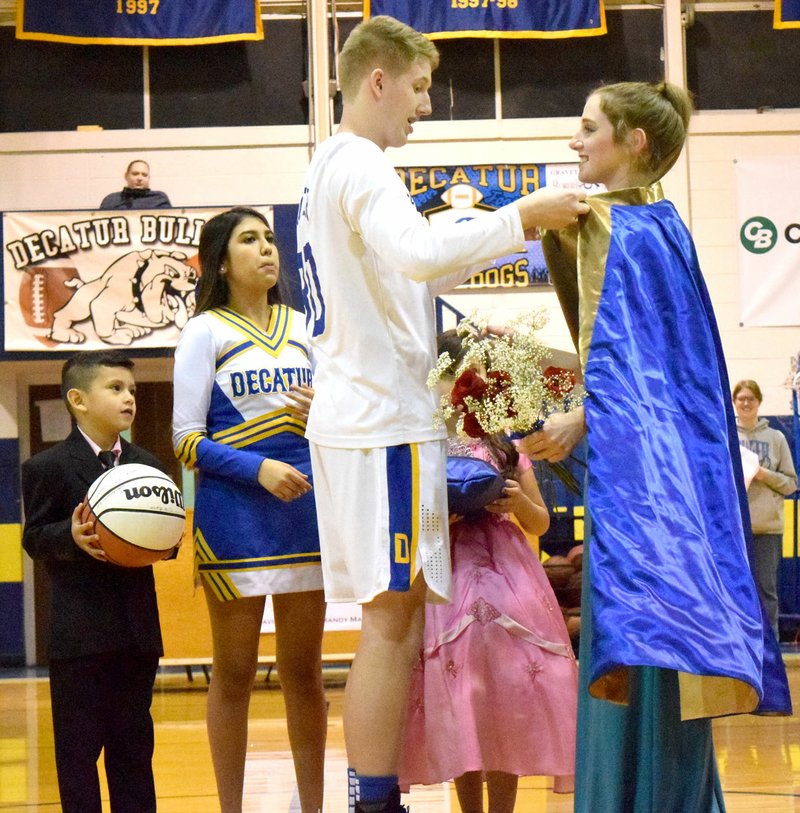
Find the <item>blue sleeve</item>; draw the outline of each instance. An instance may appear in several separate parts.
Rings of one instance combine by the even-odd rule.
[[[259,467],[265,458],[260,454],[224,445],[211,440],[206,437],[201,437],[195,447],[196,461],[195,465],[198,470],[211,473],[217,476],[235,480],[250,482],[257,481]]]

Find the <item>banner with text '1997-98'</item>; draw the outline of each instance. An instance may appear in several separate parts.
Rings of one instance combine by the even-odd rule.
[[[364,18],[381,15],[393,16],[432,39],[467,37],[502,38],[560,38],[605,35],[607,31],[603,0],[423,0],[364,0]]]

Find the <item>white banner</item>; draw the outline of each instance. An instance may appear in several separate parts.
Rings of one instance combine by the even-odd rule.
[[[183,326],[194,311],[195,289],[200,272],[197,251],[200,232],[206,221],[225,208],[114,211],[11,212],[2,214],[4,309],[4,351],[54,351],[96,349],[113,346],[135,349],[173,347]],[[272,207],[260,205],[256,208],[272,220]]]
[[[343,630],[361,630],[361,605],[356,603],[349,603],[329,602],[327,606],[324,627],[324,631]],[[260,633],[275,633],[274,611],[271,597],[267,595]]]
[[[743,326],[800,326],[800,158],[787,156],[780,157],[737,160],[735,164],[738,248],[740,282],[741,322]]]

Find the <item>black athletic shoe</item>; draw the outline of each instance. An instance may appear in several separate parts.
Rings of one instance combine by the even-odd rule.
[[[355,813],[409,813],[409,808],[400,803],[400,794],[399,787],[395,786],[391,796],[386,801],[380,802],[356,802],[355,809]]]

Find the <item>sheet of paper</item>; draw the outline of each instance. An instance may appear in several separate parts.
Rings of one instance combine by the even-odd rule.
[[[757,454],[749,449],[740,445],[740,449],[745,483],[748,489],[759,468],[759,459]]]

